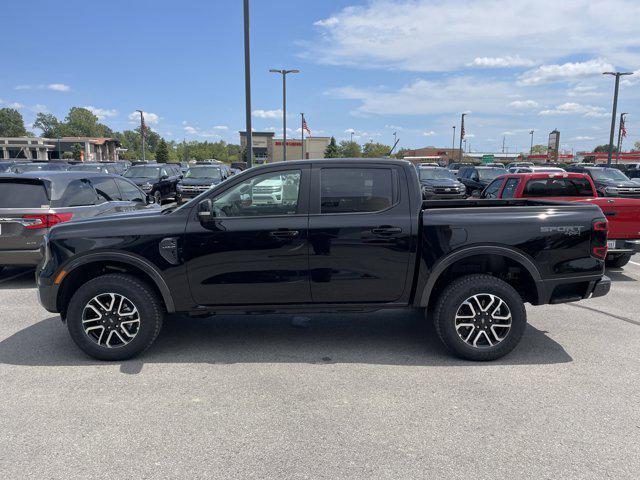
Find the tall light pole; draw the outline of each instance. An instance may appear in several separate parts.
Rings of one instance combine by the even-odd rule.
[[[616,156],[616,163],[619,163],[621,145],[622,131],[624,124],[624,119],[627,114],[626,112],[622,113],[621,112],[618,131],[618,138]]]
[[[290,73],[299,73],[301,70],[293,69],[289,70],[281,69],[270,69],[269,71],[272,73],[277,73],[282,75],[283,97],[283,157],[283,161],[286,161],[286,141],[287,137],[286,130],[286,75]]]
[[[350,142],[353,143],[354,130],[353,132],[353,129],[350,133]]]
[[[461,120],[460,139],[460,148],[459,161],[462,162],[463,154],[462,148],[462,144],[464,137],[465,133],[464,124],[464,118],[466,115],[464,112],[461,116]]]
[[[533,129],[529,132],[531,136],[531,137],[530,155],[532,155],[533,151],[533,145],[534,135],[534,131]]]
[[[456,130],[456,126],[455,125],[452,127],[453,131],[452,144],[451,161],[453,160],[455,147]]]
[[[612,115],[609,144],[607,165],[611,165],[613,146],[615,125],[616,121],[616,115],[618,96],[619,86],[619,82],[620,76],[632,75],[632,72],[603,72],[604,75],[610,75],[615,76],[615,83],[613,105],[612,111]]]
[[[247,152],[246,157],[247,167],[251,168],[252,166],[253,153],[252,130],[251,105],[251,90],[250,67],[250,45],[249,0],[244,0],[244,49],[245,71],[245,94],[246,116],[246,144]]]
[[[140,113],[140,125],[142,144],[142,162],[146,162],[145,150],[146,128],[144,123],[144,119],[143,112],[142,110],[135,110]]]

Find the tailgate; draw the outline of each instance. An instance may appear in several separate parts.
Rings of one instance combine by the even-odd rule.
[[[39,223],[38,216],[49,214],[49,191],[43,180],[29,179],[13,179],[2,178],[0,182],[0,251],[15,250],[34,250],[39,248],[45,229],[39,228],[32,228]]]
[[[609,223],[609,238],[614,239],[640,239],[640,200],[636,199],[614,198],[589,199],[588,202],[598,204],[605,215]]]

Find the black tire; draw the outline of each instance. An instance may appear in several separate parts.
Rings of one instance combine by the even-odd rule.
[[[133,275],[119,274],[108,274],[96,278],[79,287],[69,303],[66,320],[69,332],[76,345],[88,355],[97,359],[112,361],[126,360],[140,354],[152,345],[161,330],[164,314],[164,309],[157,295],[151,287]],[[132,340],[127,344],[110,348],[100,345],[86,333],[83,327],[83,314],[85,307],[94,297],[108,293],[112,293],[124,296],[138,309],[140,319],[137,332]]]
[[[620,254],[612,255],[606,257],[605,264],[607,268],[621,268],[625,266],[629,262],[631,258],[631,254]]]
[[[162,195],[160,191],[158,190],[155,192],[154,192],[153,196],[155,200],[158,205],[161,205],[162,199]]]
[[[458,278],[446,287],[440,296],[436,304],[434,321],[438,336],[448,349],[457,356],[464,359],[476,361],[488,361],[500,358],[514,349],[521,339],[526,327],[527,320],[524,302],[518,293],[511,285],[493,276],[482,274],[475,274]],[[501,341],[496,342],[494,346],[486,345],[474,346],[466,342],[461,335],[478,330],[479,334],[483,328],[484,322],[480,323],[481,319],[477,320],[478,326],[465,330],[459,335],[456,326],[456,315],[466,300],[475,295],[487,294],[496,296],[506,304],[511,316],[511,327]],[[487,323],[489,329],[493,324]],[[484,337],[489,338],[485,332]]]

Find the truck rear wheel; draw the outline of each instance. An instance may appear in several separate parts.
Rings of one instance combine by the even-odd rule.
[[[526,312],[522,298],[511,285],[490,275],[478,274],[458,278],[445,288],[437,302],[435,310],[435,325],[438,335],[447,348],[460,358],[477,361],[485,361],[498,359],[513,350],[520,340],[526,327]]]
[[[605,264],[607,268],[621,268],[625,266],[629,262],[631,258],[631,254],[611,254],[606,257]]]
[[[109,274],[92,279],[80,287],[72,297],[68,307],[66,321],[70,335],[79,348],[90,356],[102,360],[126,360],[143,352],[154,342],[161,329],[164,314],[164,310],[156,293],[144,282],[134,276],[122,274]]]

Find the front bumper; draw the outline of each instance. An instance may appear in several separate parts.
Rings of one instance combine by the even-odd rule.
[[[608,253],[619,254],[619,253],[626,254],[631,254],[640,253],[640,240],[638,239],[629,240],[621,239],[610,239],[609,241],[615,242],[615,246],[608,249]]]
[[[423,199],[428,200],[445,200],[458,199],[462,199],[466,198],[466,191],[461,192],[448,194],[450,193],[443,194],[435,193],[429,193],[423,192]]]
[[[42,258],[42,254],[40,249],[35,250],[10,250],[0,251],[0,266],[36,266]]]

